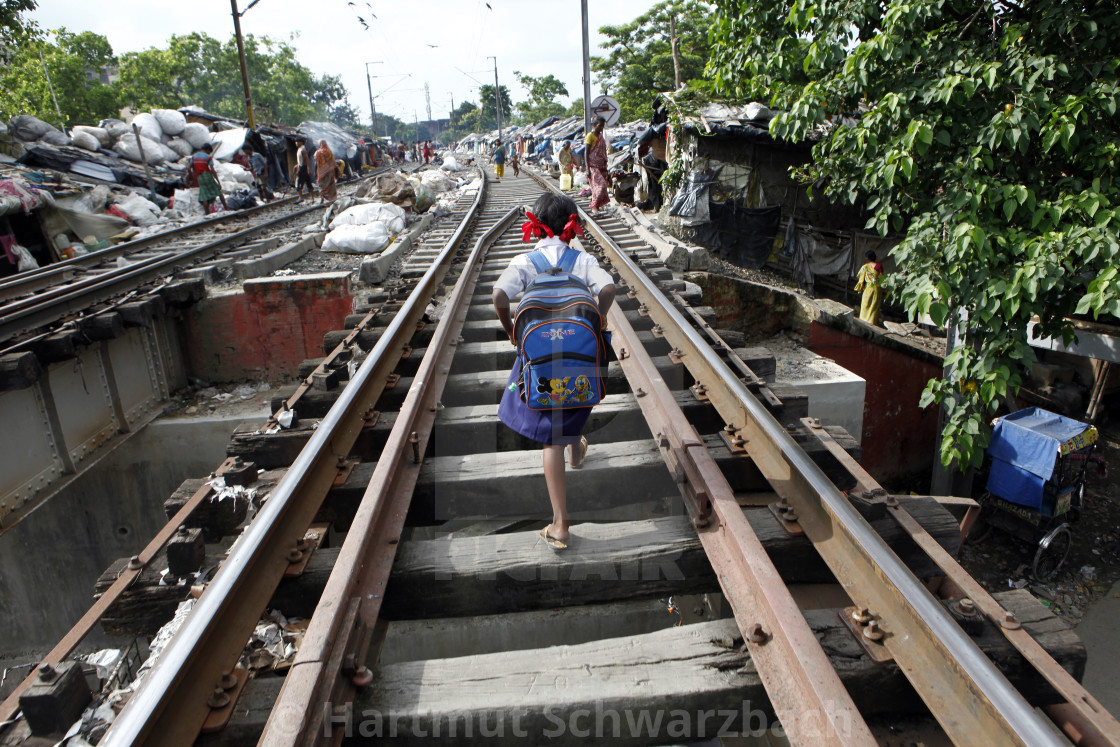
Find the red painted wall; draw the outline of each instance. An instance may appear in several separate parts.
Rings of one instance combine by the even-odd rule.
[[[326,332],[341,328],[345,316],[351,313],[353,302],[348,273],[340,272],[317,275],[254,279],[244,282],[243,291],[209,296],[189,310],[184,321],[184,341],[191,375],[210,381],[225,382],[248,380],[282,381],[292,379],[302,360],[323,356],[323,338]]]
[[[911,356],[905,352],[879,345],[870,340],[814,322],[810,325],[808,346],[813,352],[836,361],[840,365],[866,380],[862,443],[863,453],[862,466],[880,482],[913,475],[931,469],[936,441],[937,409],[922,410],[917,403],[928,379],[940,375],[940,366]]]

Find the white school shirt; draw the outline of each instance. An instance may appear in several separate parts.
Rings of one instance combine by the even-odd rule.
[[[496,283],[494,288],[503,290],[511,301],[539,274],[526,252],[511,258],[509,264]],[[613,277],[599,266],[597,261],[589,254],[574,248],[577,258],[571,274],[583,281],[594,295],[598,296],[602,288],[614,283]],[[552,266],[558,264],[561,255],[568,246],[556,237],[541,239],[533,249],[542,251]]]

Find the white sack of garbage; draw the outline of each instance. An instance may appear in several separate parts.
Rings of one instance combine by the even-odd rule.
[[[111,140],[109,133],[105,128],[89,126],[78,125],[71,128],[72,136],[77,145],[77,134],[82,133],[87,134],[95,138],[100,147],[109,147]]]
[[[163,131],[158,119],[150,113],[140,113],[133,119],[131,124],[139,129],[142,136],[148,138],[158,141],[162,138]]]
[[[215,161],[214,165],[220,181],[225,185],[229,182],[235,182],[242,185],[251,186],[253,183],[253,178],[251,172],[238,164],[226,163],[219,161]]]
[[[169,159],[176,160],[178,156],[157,140],[153,140],[142,135],[140,139],[143,150],[143,159],[142,159],[136,136],[130,132],[123,135],[112,149],[129,160],[139,163],[143,160],[150,164],[160,163]]]
[[[131,193],[125,196],[116,198],[115,205],[123,212],[136,224],[140,226],[149,226],[157,221],[161,210],[159,206],[136,193]]]
[[[445,170],[454,172],[463,170],[465,168],[458,163],[457,159],[452,156],[448,156],[443,159],[441,168]]]
[[[150,113],[158,122],[163,133],[173,137],[181,134],[187,123],[184,115],[180,112],[176,110],[166,109],[155,109]]]
[[[186,216],[203,215],[203,209],[197,198],[197,191],[189,189],[176,189],[173,194],[172,203],[174,207],[181,215]]]
[[[82,132],[75,130],[72,136],[72,145],[93,152],[100,150],[100,144],[94,136],[86,132]]]
[[[187,141],[180,137],[172,137],[166,145],[171,150],[176,153],[178,158],[181,158],[192,154],[194,150],[191,145]]]
[[[210,131],[206,126],[200,123],[188,123],[183,129],[180,136],[190,144],[194,148],[199,148],[210,141]]]
[[[349,225],[367,225],[379,222],[384,223],[387,230],[394,235],[403,231],[406,224],[406,214],[403,208],[396,205],[378,202],[356,205],[345,210],[332,220],[329,227],[333,229]]]
[[[438,170],[424,171],[421,177],[421,182],[431,190],[437,193],[444,192],[456,187],[456,182],[452,179]]]
[[[343,225],[328,233],[322,246],[322,251],[330,251],[347,253],[370,254],[380,253],[390,244],[391,237],[385,223],[379,221],[364,225]]]

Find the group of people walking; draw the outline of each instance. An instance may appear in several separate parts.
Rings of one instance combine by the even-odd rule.
[[[608,191],[610,184],[608,165],[608,155],[610,151],[610,141],[605,132],[606,121],[601,117],[597,117],[593,122],[592,131],[586,134],[584,158],[587,168],[591,194],[590,212],[596,213],[609,203]],[[499,138],[491,154],[490,162],[494,167],[496,176],[499,180],[505,175],[505,167],[508,162],[514,172],[514,176],[519,176],[520,169],[518,148],[514,147],[507,148]],[[572,176],[577,161],[571,147],[571,141],[565,141],[557,155],[557,159],[562,175]]]

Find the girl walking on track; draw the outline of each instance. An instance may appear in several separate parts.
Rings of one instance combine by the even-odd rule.
[[[607,157],[609,150],[609,141],[604,133],[605,121],[602,117],[597,117],[594,123],[592,132],[584,139],[588,150],[586,156],[592,193],[592,198],[589,207],[589,211],[594,212],[610,202],[607,193],[609,183]]]
[[[581,466],[587,451],[587,440],[581,435],[592,408],[545,410],[530,409],[524,397],[529,386],[522,380],[522,362],[517,355],[499,406],[498,416],[503,423],[518,433],[543,445],[543,471],[553,514],[551,523],[541,531],[540,537],[554,549],[565,549],[569,540],[569,519],[566,502],[565,449],[568,449],[568,463],[573,469]],[[525,242],[535,235],[543,239],[534,246],[553,267],[558,266],[573,236],[583,233],[578,221],[576,204],[566,196],[547,193],[537,200],[529,219],[522,227]],[[513,345],[518,346],[509,301],[521,293],[538,274],[528,251],[514,257],[495,285],[492,300],[498,319]],[[604,321],[616,295],[612,276],[600,267],[591,255],[580,250],[570,273],[584,282],[595,297],[600,315]]]

